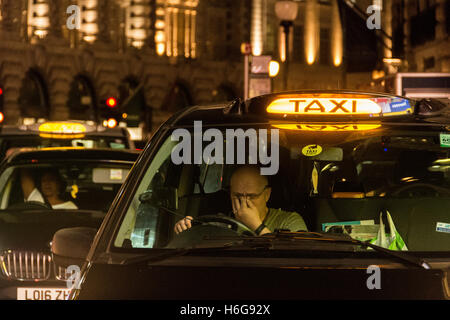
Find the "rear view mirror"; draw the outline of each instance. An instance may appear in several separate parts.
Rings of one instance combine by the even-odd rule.
[[[139,201],[144,204],[149,204],[156,207],[160,208],[160,207],[175,211],[178,209],[178,200],[177,189],[172,187],[157,187],[146,191],[139,196]]]
[[[343,150],[342,148],[334,147],[323,147],[320,153],[314,156],[311,156],[307,157],[311,160],[318,161],[342,161],[343,159]],[[298,147],[294,147],[296,148],[291,148],[291,159],[297,159],[305,155],[302,155],[302,150]]]
[[[311,156],[312,160],[327,161],[342,161],[343,159],[343,150],[342,148],[334,147],[326,147],[328,148],[323,148],[322,152],[319,155],[312,157]]]
[[[119,168],[94,168],[92,177],[94,183],[105,184],[105,183],[110,184],[122,184],[127,176],[128,175],[129,169]]]

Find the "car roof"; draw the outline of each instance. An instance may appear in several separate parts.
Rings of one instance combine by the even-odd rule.
[[[220,104],[200,106],[196,106],[184,109],[175,114],[165,125],[168,126],[192,126],[195,121],[202,121],[202,125],[223,125],[227,124],[231,125],[280,122],[296,122],[301,121],[314,122],[328,122],[332,123],[343,122],[371,122],[375,121],[392,124],[398,123],[409,124],[413,126],[421,124],[437,124],[449,126],[450,122],[450,100],[444,102],[445,107],[441,110],[434,112],[429,104],[439,103],[440,100],[442,105],[442,100],[434,99],[428,99],[416,100],[403,97],[380,93],[338,90],[304,90],[270,94],[255,97],[244,101],[240,99]],[[362,120],[357,117],[324,117],[319,119],[318,117],[296,116],[296,119],[285,120],[281,118],[272,118],[264,111],[270,102],[278,98],[285,98],[291,95],[298,95],[301,94],[339,94],[358,95],[376,98],[399,98],[409,100],[415,107],[415,111],[413,115],[367,119]],[[425,116],[418,115],[421,111],[428,108],[430,112]]]
[[[35,161],[65,161],[69,160],[74,161],[95,161],[95,160],[112,162],[117,161],[135,162],[140,153],[140,151],[123,149],[96,149],[80,148],[63,147],[59,148],[48,148],[29,150],[20,150],[16,151],[4,160],[7,164],[11,164]]]

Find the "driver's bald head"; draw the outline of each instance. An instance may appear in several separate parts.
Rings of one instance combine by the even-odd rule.
[[[232,186],[237,184],[235,183],[249,183],[256,186],[260,187],[264,187],[268,185],[268,181],[267,177],[261,175],[259,166],[246,165],[238,168],[234,171],[231,177],[230,184]]]

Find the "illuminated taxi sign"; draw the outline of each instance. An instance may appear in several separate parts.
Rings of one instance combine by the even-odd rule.
[[[80,134],[67,134],[49,133],[41,133],[38,135],[42,138],[59,139],[78,139],[86,137],[84,133]]]
[[[65,134],[83,134],[86,132],[86,128],[83,124],[77,123],[55,122],[48,122],[40,125],[38,129],[40,133],[44,133]]]
[[[88,131],[87,127],[83,124],[75,122],[46,122],[41,124],[37,127],[37,131],[39,131],[39,136],[43,138],[60,139],[74,139],[81,138],[85,137],[85,133]],[[33,126],[35,131],[37,126]]]
[[[266,109],[268,113],[277,114],[314,115],[336,115],[340,116],[345,115],[363,115],[380,114],[382,110],[380,106],[375,102],[369,99],[355,98],[286,98],[273,100]]]
[[[290,130],[309,131],[362,131],[373,130],[378,128],[382,125],[376,124],[347,124],[343,123],[341,124],[326,125],[318,124],[289,124],[271,125],[274,127],[280,129]]]

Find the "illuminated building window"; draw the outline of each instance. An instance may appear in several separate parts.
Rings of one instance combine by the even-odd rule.
[[[48,34],[48,30],[50,25],[49,14],[49,6],[46,0],[28,0],[28,13],[27,18],[28,32],[28,36],[30,39],[34,37],[43,38]]]
[[[130,4],[126,9],[126,24],[125,28],[126,36],[128,40],[128,44],[136,48],[140,48],[144,45],[147,38],[150,24],[150,6],[148,0],[133,0]]]
[[[81,9],[81,28],[80,26],[81,38],[82,40],[90,43],[94,42],[97,38],[98,30],[98,25],[97,21],[98,15],[97,10],[98,0],[78,0],[78,4]]]
[[[183,56],[186,58],[196,58],[196,23],[198,0],[187,0],[183,1],[177,0],[157,0],[156,18],[155,25],[155,37],[156,51],[158,55],[176,56]]]

